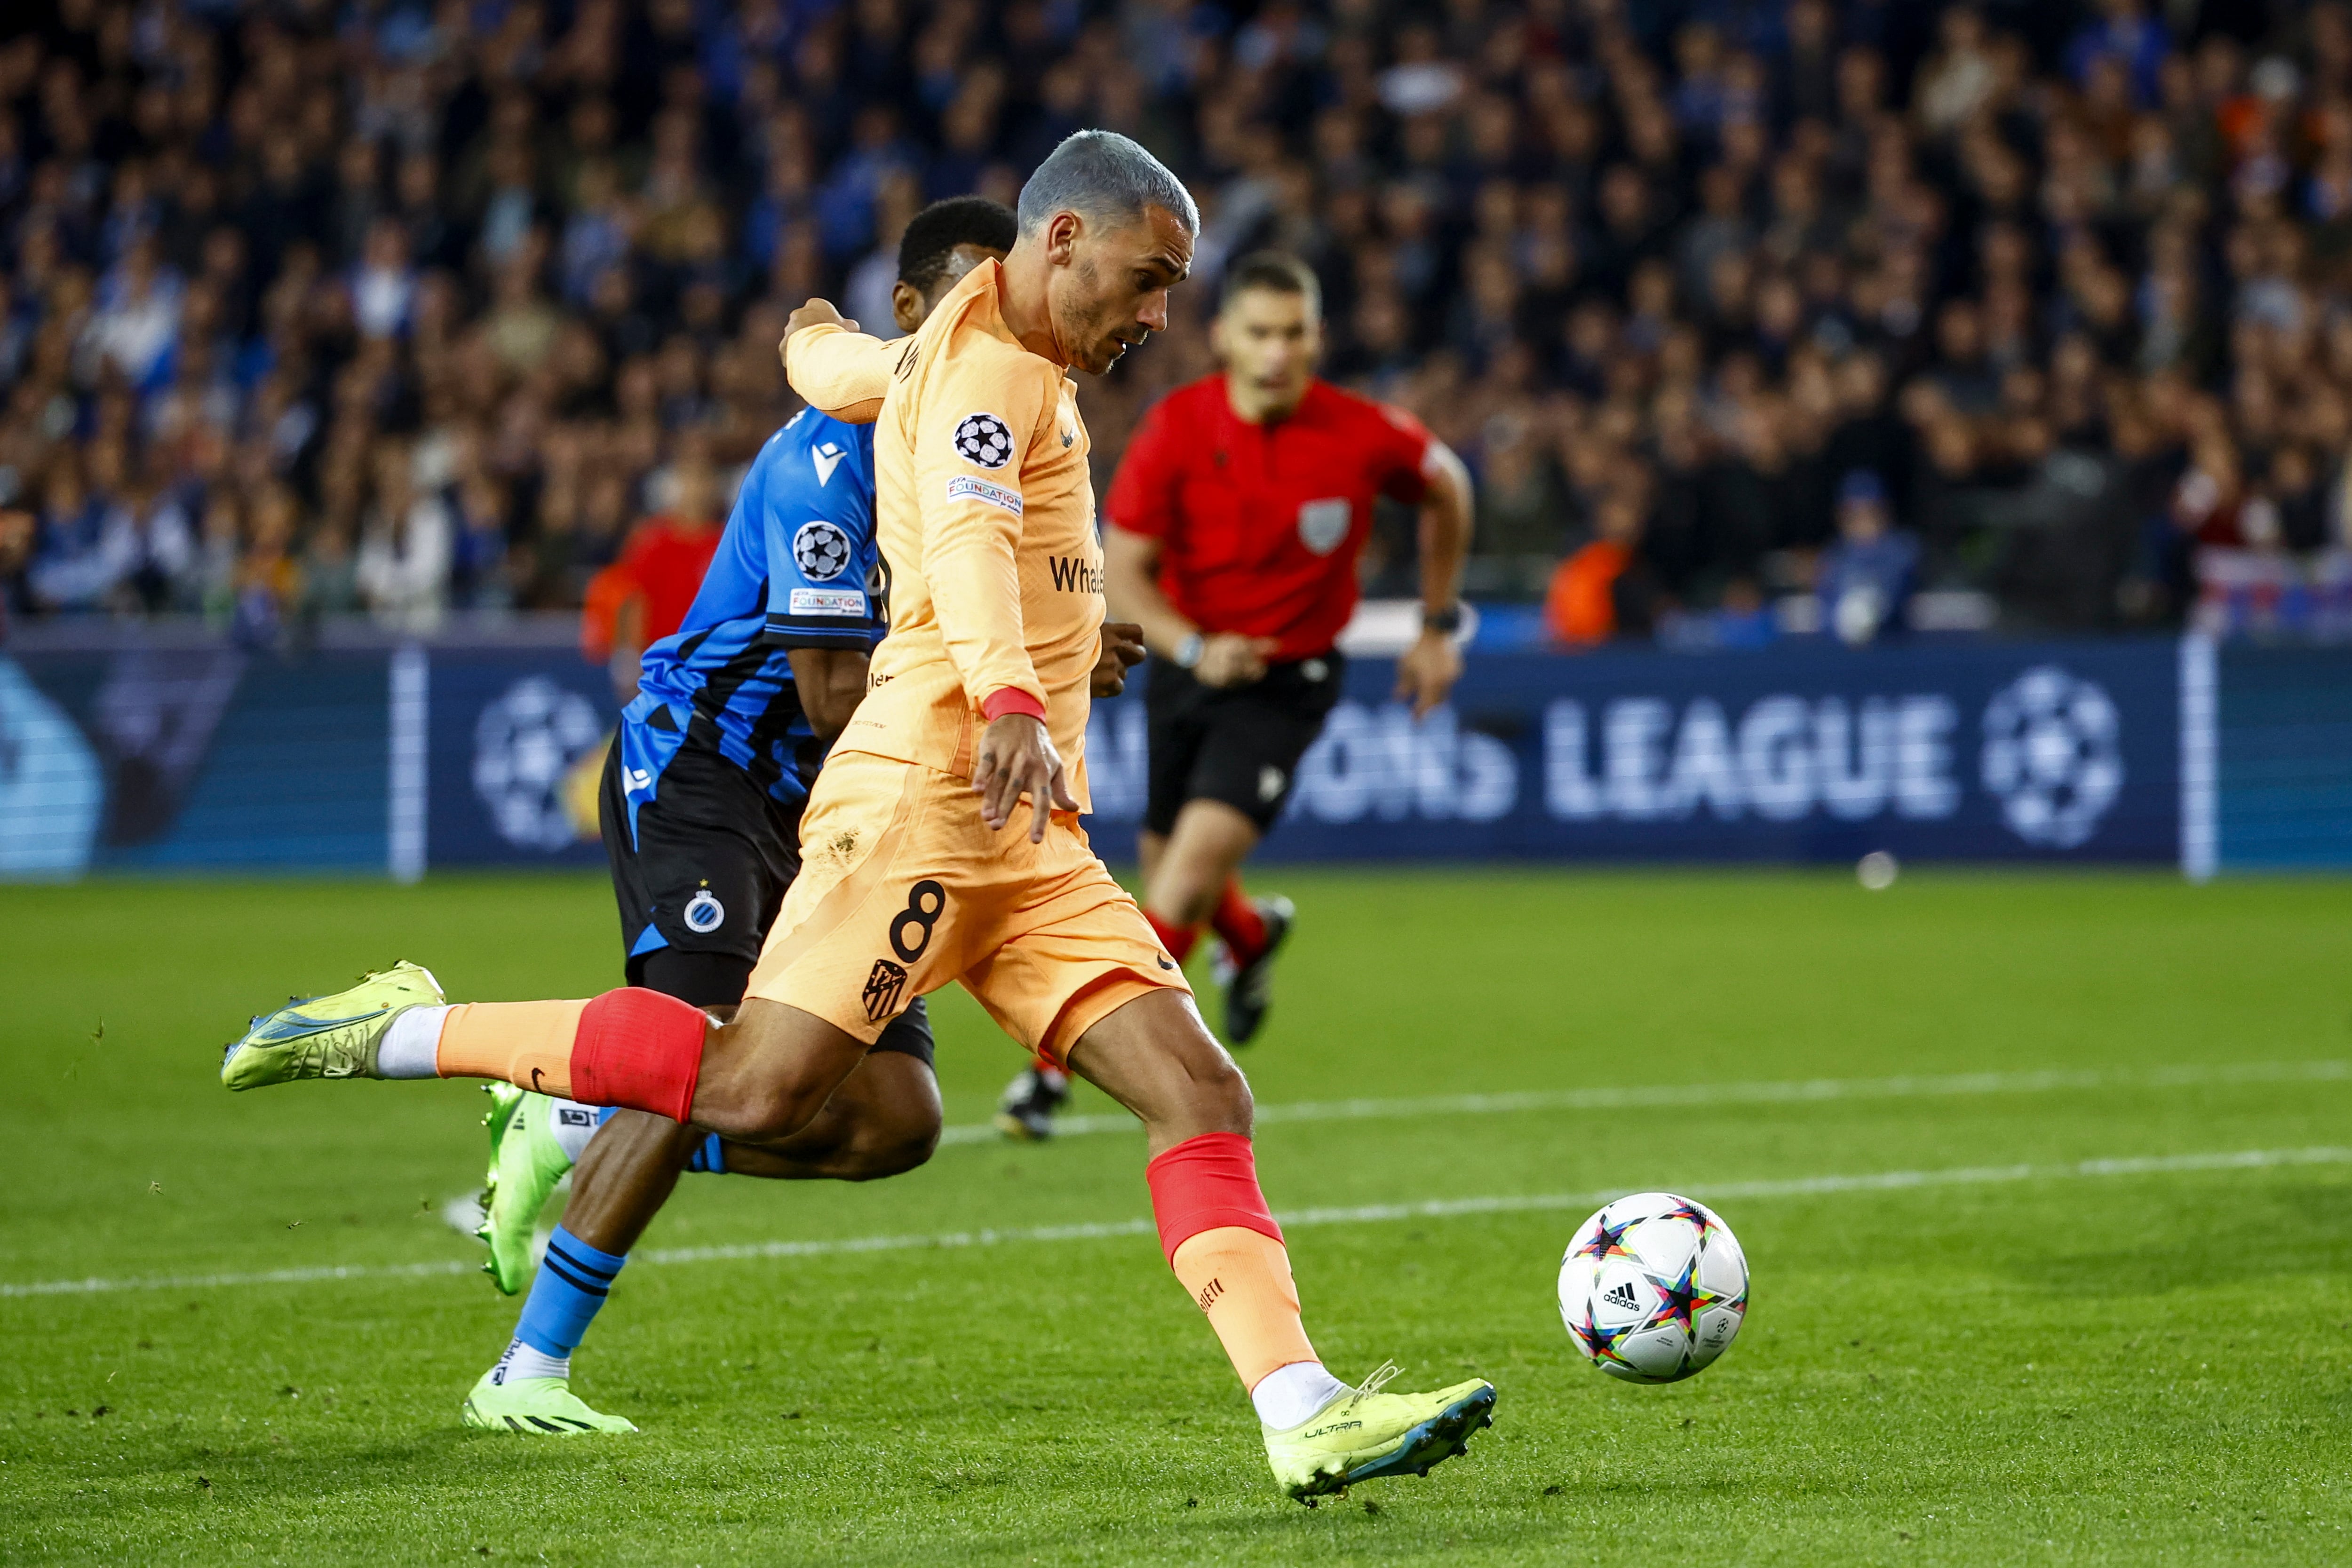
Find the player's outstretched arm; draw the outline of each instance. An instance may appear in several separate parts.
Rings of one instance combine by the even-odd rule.
[[[814,298],[791,314],[780,350],[789,383],[799,396],[822,412],[849,423],[872,423],[877,418],[902,340],[886,340],[860,333],[857,321],[842,317],[829,301]]]
[[[1396,697],[1411,700],[1415,718],[1423,716],[1444,701],[1462,674],[1463,657],[1447,623],[1459,614],[1461,578],[1470,541],[1474,510],[1473,485],[1465,465],[1445,444],[1431,439],[1423,457],[1423,475],[1428,485],[1420,511],[1419,536],[1424,631],[1399,660]]]

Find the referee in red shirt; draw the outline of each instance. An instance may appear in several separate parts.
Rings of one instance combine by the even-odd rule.
[[[1139,842],[1148,917],[1180,963],[1208,922],[1224,944],[1229,970],[1224,1035],[1235,1046],[1255,1035],[1268,1009],[1270,963],[1294,920],[1289,900],[1249,898],[1236,872],[1287,802],[1297,764],[1340,695],[1342,660],[1334,644],[1359,601],[1358,566],[1381,495],[1419,505],[1423,632],[1399,661],[1397,692],[1422,716],[1444,701],[1461,673],[1459,582],[1472,528],[1472,483],[1460,459],[1406,412],[1346,392],[1312,374],[1323,343],[1319,287],[1310,268],[1288,256],[1261,252],[1229,267],[1211,338],[1223,371],[1172,392],[1148,413],[1129,444],[1104,507],[1105,591],[1112,616],[1139,624],[1153,657],[1147,695],[1150,758],[1147,813]],[[1006,1091],[999,1124],[1015,1135],[1044,1136],[1066,1090],[1058,1074],[1033,1066]]]

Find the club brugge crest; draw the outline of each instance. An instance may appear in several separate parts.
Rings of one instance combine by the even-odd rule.
[[[1298,530],[1301,540],[1311,552],[1318,556],[1328,556],[1343,542],[1349,533],[1351,521],[1351,507],[1346,497],[1315,499],[1303,504],[1298,514]]]
[[[725,912],[722,903],[706,887],[697,892],[685,906],[682,918],[688,929],[698,934],[706,935],[718,929],[724,923]]]

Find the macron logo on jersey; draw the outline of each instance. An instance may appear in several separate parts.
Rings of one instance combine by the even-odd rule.
[[[838,444],[830,441],[811,449],[811,456],[817,481],[821,488],[828,483],[835,471],[847,454]]]

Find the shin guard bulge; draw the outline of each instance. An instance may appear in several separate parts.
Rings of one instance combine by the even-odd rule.
[[[1279,1366],[1318,1359],[1303,1330],[1297,1297],[1282,1238],[1257,1183],[1250,1141],[1240,1134],[1220,1133],[1196,1136],[1161,1154],[1146,1169],[1160,1239],[1172,1269],[1206,1316],[1246,1388],[1255,1385]]]

